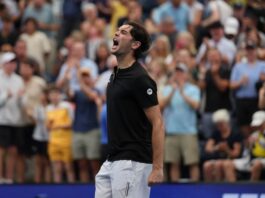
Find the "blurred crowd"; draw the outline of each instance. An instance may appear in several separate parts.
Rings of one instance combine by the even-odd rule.
[[[227,181],[232,182],[243,179],[257,181],[265,178],[265,33],[265,2],[261,0],[77,0],[0,0],[0,182],[5,184],[31,182],[39,183],[44,182],[92,182],[102,162],[106,159],[108,150],[106,108],[106,87],[113,69],[117,64],[116,58],[110,53],[112,38],[117,28],[128,21],[135,21],[145,26],[150,34],[153,42],[149,52],[139,59],[157,84],[157,91],[166,131],[165,148],[165,181],[177,182],[184,178],[194,181]]]

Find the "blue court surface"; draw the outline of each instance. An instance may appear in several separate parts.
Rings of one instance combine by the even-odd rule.
[[[265,198],[265,183],[247,183],[225,184],[212,184],[198,183],[194,184],[188,183],[183,183],[179,184],[164,184],[158,185],[153,187],[151,193],[151,198]],[[71,184],[53,185],[32,185],[29,184],[25,185],[0,185],[0,198],[93,198],[95,189],[94,185],[90,184],[77,184],[69,185]]]

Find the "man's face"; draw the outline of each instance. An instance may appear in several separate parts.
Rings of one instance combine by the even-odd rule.
[[[4,66],[4,70],[9,74],[13,74],[11,73],[15,72],[16,68],[16,62],[12,61],[12,62],[5,63]]]
[[[175,6],[179,6],[181,2],[181,0],[171,0],[172,4]]]
[[[80,59],[84,57],[85,55],[85,48],[84,44],[80,42],[75,42],[77,43],[73,44],[73,46],[71,50],[73,56],[76,58]]]
[[[17,56],[21,57],[22,55],[22,57],[26,56],[26,50],[27,52],[26,43],[23,41],[18,41],[16,44],[14,49]]]
[[[132,26],[128,25],[122,25],[116,32],[113,39],[113,45],[111,48],[111,53],[115,55],[126,54],[132,50],[132,46],[133,40],[132,36],[130,32],[132,28]]]

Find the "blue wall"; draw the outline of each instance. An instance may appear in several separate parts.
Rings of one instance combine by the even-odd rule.
[[[258,183],[256,184],[166,184],[158,185],[152,188],[151,194],[151,198],[217,198],[265,198],[265,183]],[[65,184],[67,185],[0,185],[0,198],[94,198],[94,185],[82,185],[74,184],[76,185],[71,185]]]

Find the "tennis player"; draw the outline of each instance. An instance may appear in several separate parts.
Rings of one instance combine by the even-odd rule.
[[[133,198],[148,198],[150,195],[150,186],[163,181],[163,158],[164,136],[164,131],[162,118],[158,103],[156,83],[149,77],[146,71],[137,60],[141,55],[149,49],[150,45],[150,38],[146,30],[139,24],[133,22],[129,22],[119,27],[114,36],[111,51],[116,57],[118,62],[110,79],[107,89],[107,112],[108,134],[110,150],[107,161],[105,161],[96,177],[96,189],[95,198],[122,198],[126,197]]]

